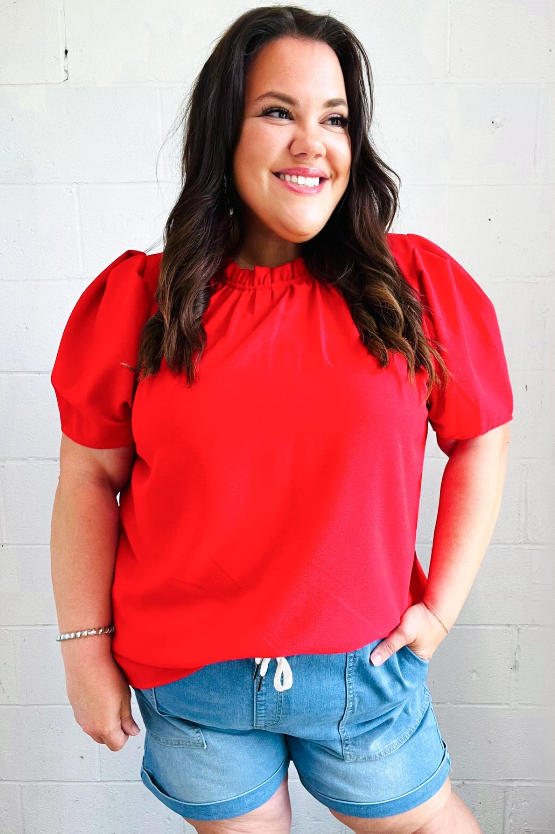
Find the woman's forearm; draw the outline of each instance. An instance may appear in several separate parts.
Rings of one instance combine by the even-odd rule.
[[[51,529],[51,573],[59,627],[62,633],[110,625],[112,619],[111,590],[119,530],[119,508],[113,488],[106,478],[93,476],[87,473],[77,474],[71,473],[60,476],[54,500]],[[85,654],[111,652],[111,635],[102,634],[60,642],[64,659]]]
[[[437,613],[448,629],[454,624],[468,596],[492,536],[500,509],[508,459],[509,430],[507,425],[493,430],[480,437],[459,441],[451,453],[443,474],[437,519],[435,527],[427,585],[423,600]]]

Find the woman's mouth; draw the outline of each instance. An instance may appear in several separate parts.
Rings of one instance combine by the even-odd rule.
[[[316,194],[321,192],[327,180],[325,177],[307,177],[285,174],[278,172],[273,174],[283,186],[296,193],[301,194]]]

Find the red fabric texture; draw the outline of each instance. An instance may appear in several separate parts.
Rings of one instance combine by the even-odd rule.
[[[348,652],[388,634],[399,622],[404,611],[423,597],[427,579],[414,550],[428,421],[439,435],[455,439],[474,437],[512,420],[513,395],[494,305],[470,275],[443,249],[420,235],[390,234],[389,246],[407,281],[424,295],[426,331],[441,342],[453,377],[445,392],[436,387],[426,408],[424,371],[418,372],[413,388],[408,380],[406,360],[394,353],[385,369],[366,351],[342,295],[311,276],[302,257],[275,268],[243,269],[228,259],[214,279],[214,289],[203,322],[208,338],[197,381],[191,388],[163,362],[159,373],[134,385],[133,373],[142,326],[157,309],[154,297],[161,257],[129,249],[101,272],[79,297],[64,330],[51,376],[58,403],[62,431],[75,442],[94,448],[115,448],[135,442],[136,456],[128,485],[120,492],[120,532],[112,591],[113,655],[134,688],[147,688],[171,682],[210,663],[246,657]]]

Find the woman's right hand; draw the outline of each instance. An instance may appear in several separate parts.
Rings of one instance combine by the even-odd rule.
[[[114,660],[104,634],[61,642],[65,669],[67,694],[77,722],[84,732],[100,744],[105,744],[111,751],[118,751],[123,748],[129,736],[138,734],[140,729],[134,720],[131,710],[131,694],[128,682],[120,667]],[[91,645],[93,640],[98,641],[97,645]]]

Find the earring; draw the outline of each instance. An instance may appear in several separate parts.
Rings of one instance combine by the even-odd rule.
[[[229,194],[230,190],[228,183],[228,179],[226,174],[224,174],[224,190],[225,200],[227,204],[228,208],[228,213],[231,217],[234,213],[234,209],[231,203],[230,196]]]

